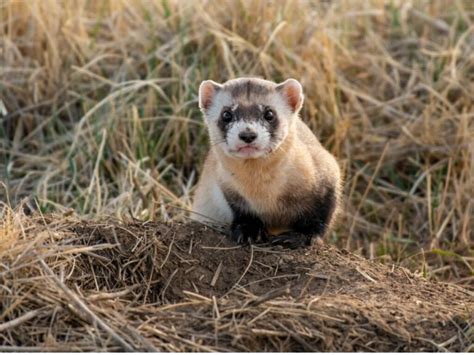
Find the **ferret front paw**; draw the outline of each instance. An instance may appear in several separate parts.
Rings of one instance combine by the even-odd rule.
[[[230,234],[232,239],[238,244],[244,245],[245,244],[257,244],[264,243],[268,241],[268,236],[266,230],[261,226],[257,226],[250,224],[245,223],[239,224],[241,223],[236,223],[231,226],[231,232]]]
[[[289,231],[273,237],[270,240],[270,244],[274,246],[281,246],[288,249],[296,249],[309,246],[311,245],[312,236],[293,231]]]

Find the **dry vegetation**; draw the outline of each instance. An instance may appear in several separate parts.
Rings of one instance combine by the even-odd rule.
[[[238,291],[234,298],[189,295],[172,299],[183,307],[178,313],[162,314],[170,323],[157,325],[150,309],[167,301],[163,291],[136,290],[138,283],[152,285],[153,276],[126,284],[108,285],[106,268],[96,270],[86,263],[118,261],[118,242],[95,240],[94,233],[78,234],[71,213],[97,220],[113,214],[118,220],[185,221],[193,189],[207,146],[206,131],[197,107],[197,88],[202,79],[221,81],[243,75],[255,75],[278,81],[291,76],[301,81],[307,94],[302,116],[325,145],[336,155],[345,173],[345,212],[328,242],[371,259],[406,267],[424,279],[447,281],[473,290],[474,286],[474,2],[466,0],[438,1],[148,1],[105,0],[101,1],[4,1],[0,2],[0,198],[5,202],[0,229],[0,323],[27,315],[20,323],[37,334],[37,342],[57,351],[70,339],[79,350],[127,348],[120,340],[136,349],[257,349],[259,343],[243,348],[232,342],[230,330],[239,330],[229,314],[265,290]],[[421,333],[422,340],[406,337],[414,328],[406,322],[394,329],[380,323],[349,334],[340,327],[317,322],[308,305],[311,299],[301,296],[292,307],[306,307],[287,328],[293,336],[284,343],[278,317],[261,318],[276,326],[261,336],[275,342],[268,349],[295,349],[295,340],[301,349],[368,349],[423,348],[467,350],[473,327],[468,319],[473,306],[463,313],[461,302],[449,304],[460,321],[443,333]],[[188,309],[210,321],[194,339],[171,333],[172,325]],[[87,303],[91,314],[112,324],[113,329],[104,329],[74,304],[72,314],[64,308],[72,295]],[[0,339],[0,345],[28,344],[14,322]],[[318,338],[316,333],[305,333],[309,326],[334,329],[332,340]],[[383,319],[389,313],[369,313],[356,305],[362,298],[348,302],[366,319]],[[447,306],[424,296],[418,296],[433,314]],[[116,330],[125,308],[132,328]],[[23,215],[32,212],[43,215],[56,212],[54,222]],[[168,287],[169,275],[160,274],[153,287]],[[118,298],[117,308],[105,315],[100,308]],[[156,328],[140,332],[132,325],[147,321]],[[45,330],[54,319],[64,326],[55,332]],[[173,338],[177,347],[160,345],[157,339]],[[157,252],[157,273],[167,259]],[[317,314],[337,317],[322,305]],[[371,280],[369,263],[359,269]],[[369,342],[382,329],[387,333],[374,343]],[[94,270],[95,286],[84,279]],[[247,322],[264,309],[254,308],[252,317],[240,319]],[[219,341],[205,338],[221,330]],[[105,302],[92,293],[108,292]],[[281,300],[271,309],[290,307]],[[430,288],[433,299],[443,294]],[[452,297],[462,292],[453,286]],[[59,276],[55,284],[49,271]]]
[[[428,281],[400,267],[386,266],[324,244],[315,245],[310,249],[290,251],[258,245],[247,248],[237,247],[222,235],[199,225],[189,224],[129,221],[125,224],[112,220],[96,223],[58,215],[31,217],[5,211],[9,216],[2,236],[9,244],[8,251],[0,254],[2,262],[0,296],[4,320],[0,325],[0,351],[22,350],[143,351],[389,351],[474,351],[474,293],[459,286]]]

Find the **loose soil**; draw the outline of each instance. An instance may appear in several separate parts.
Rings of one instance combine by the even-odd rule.
[[[426,281],[402,268],[367,260],[343,250],[339,250],[320,241],[305,249],[289,250],[259,245],[239,247],[218,232],[197,224],[130,223],[61,221],[32,219],[21,241],[31,248],[18,257],[3,258],[0,270],[0,296],[6,297],[3,302],[0,322],[0,350],[61,350],[222,351],[430,351],[437,350],[466,351],[473,350],[474,298],[472,292],[453,285]],[[26,313],[35,311],[34,317],[20,320]],[[18,324],[9,325],[20,319]]]

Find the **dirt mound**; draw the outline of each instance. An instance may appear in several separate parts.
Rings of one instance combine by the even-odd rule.
[[[473,296],[471,292],[452,285],[429,282],[401,268],[369,261],[321,243],[316,243],[311,248],[291,251],[261,246],[237,247],[220,234],[206,227],[194,224],[120,223],[111,221],[98,223],[36,218],[22,221],[21,228],[10,226],[10,236],[17,232],[17,239],[0,249],[2,260],[0,267],[0,295],[2,309],[0,313],[0,350],[79,350],[244,351],[328,351],[473,350]]]

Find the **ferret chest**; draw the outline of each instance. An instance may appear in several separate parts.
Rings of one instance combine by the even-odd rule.
[[[246,202],[241,206],[259,214],[274,214],[276,210],[279,210],[281,206],[279,206],[281,193],[286,190],[287,179],[283,175],[273,171],[263,171],[255,170],[255,171],[235,173],[233,176],[232,182],[229,187],[237,193]]]

